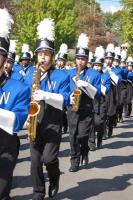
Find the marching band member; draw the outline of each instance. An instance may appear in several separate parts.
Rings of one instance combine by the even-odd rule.
[[[127,62],[128,69],[127,82],[127,96],[126,103],[125,108],[126,106],[125,113],[125,117],[130,117],[132,111],[132,107],[133,91],[133,59],[132,57],[128,57]]]
[[[110,43],[111,44],[108,44],[105,55],[105,66],[103,68],[103,72],[105,73],[109,73],[111,80],[111,88],[108,94],[107,95],[106,99],[107,107],[107,112],[108,124],[107,122],[108,128],[108,137],[112,137],[111,136],[113,132],[113,127],[115,126],[116,120],[116,112],[118,100],[117,96],[117,94],[118,96],[116,87],[118,84],[119,77],[117,76],[113,70],[114,69],[113,67],[114,51],[114,45]]]
[[[67,60],[68,48],[66,44],[64,42],[60,47],[60,49],[57,55],[56,62],[56,66],[57,68],[63,70],[61,69],[66,69],[65,66]]]
[[[61,43],[60,49],[57,55],[56,62],[56,68],[62,70],[66,70],[66,66],[65,66],[66,64],[68,52],[68,49],[67,44],[63,43],[62,45]],[[63,117],[62,129],[64,133],[67,133],[68,126],[67,119],[66,108],[64,108]],[[67,70],[66,73],[68,72]]]
[[[15,64],[13,67],[14,71],[17,71],[18,72],[25,78],[28,74],[33,72],[34,71],[34,67],[31,63],[31,53],[29,51],[29,45],[25,43],[24,43],[22,47],[22,52],[20,56],[20,64]]]
[[[13,20],[6,9],[0,9],[0,28],[1,26],[0,33],[0,199],[3,200],[8,200],[12,199],[9,196],[11,188],[12,182],[13,171],[15,167],[19,150],[19,139],[17,135],[17,133],[22,127],[27,117],[30,99],[30,92],[29,88],[19,81],[7,77],[7,73],[5,73],[4,68],[4,63],[6,60],[9,48],[9,40],[8,35],[10,31]]]
[[[7,72],[8,77],[12,78],[10,79],[14,79],[18,80],[23,81],[23,76],[19,73],[13,70],[13,66],[15,62],[16,52],[15,54],[16,42],[15,40],[10,40],[10,46],[7,58],[4,64],[5,71]]]
[[[94,56],[92,52],[89,52],[89,56],[87,66],[89,68],[93,68],[93,66]]]
[[[95,53],[95,58],[93,63],[94,67],[94,70],[98,71],[100,73],[101,77],[101,94],[97,97],[94,100],[94,114],[95,130],[97,133],[97,147],[98,149],[101,148],[102,144],[102,140],[104,135],[104,132],[106,128],[106,118],[107,120],[106,112],[107,114],[106,105],[106,96],[109,91],[110,91],[111,85],[111,80],[109,74],[105,73],[104,74],[102,70],[103,64],[105,51],[102,46],[100,46],[96,48]]]
[[[93,101],[94,97],[99,94],[100,90],[100,77],[99,73],[92,69],[87,67],[89,50],[88,48],[88,44],[89,40],[86,34],[82,33],[79,37],[77,46],[76,51],[76,68],[73,69],[69,71],[70,75],[70,104],[71,104],[68,109],[68,122],[70,134],[70,147],[71,153],[70,151],[71,159],[71,165],[69,171],[71,172],[75,172],[79,170],[80,159],[81,157],[81,164],[83,165],[87,165],[88,163],[88,154],[89,150],[88,141],[89,140],[92,133],[94,128],[94,120]],[[93,141],[90,140],[90,141],[95,143],[95,139],[93,137]],[[77,97],[76,95],[77,91],[79,95]]]
[[[34,142],[30,142],[31,160],[31,174],[33,186],[33,200],[43,200],[45,196],[45,181],[43,171],[43,164],[45,165],[48,173],[49,181],[49,187],[48,194],[49,192],[49,197],[53,198],[57,194],[59,187],[59,181],[60,173],[58,156],[61,139],[62,116],[63,112],[63,107],[68,105],[69,102],[68,89],[69,78],[68,77],[63,70],[56,69],[52,64],[54,53],[54,23],[53,19],[45,19],[40,22],[37,28],[38,32],[38,36],[39,38],[36,43],[36,47],[35,51],[37,58],[38,64],[40,67],[41,72],[40,83],[40,90],[35,91],[32,98],[36,101],[40,101],[44,103],[42,108],[42,103],[40,108],[41,112],[41,118],[38,123],[37,130],[37,136]],[[30,73],[27,77],[31,83],[32,86],[32,81],[34,73],[32,74]]]
[[[112,71],[114,71],[114,72],[119,78],[117,89],[118,95],[118,99],[119,99],[117,107],[117,114],[116,118],[117,122],[123,122],[123,117],[122,117],[124,102],[125,104],[127,94],[126,87],[127,74],[127,70],[124,70],[126,69],[120,67],[121,56],[120,47],[115,47],[115,51],[114,49],[115,54],[114,58]]]

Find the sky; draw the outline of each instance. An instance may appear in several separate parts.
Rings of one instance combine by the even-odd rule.
[[[109,11],[113,13],[121,9],[122,7],[121,2],[120,4],[120,0],[95,0],[99,3],[100,3],[101,8],[104,12],[108,12]]]

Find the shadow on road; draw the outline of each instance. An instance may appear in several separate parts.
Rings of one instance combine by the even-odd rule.
[[[13,200],[28,200],[32,199],[32,196],[34,195],[30,194],[29,195],[17,196],[12,197],[15,199]]]
[[[125,189],[131,185],[133,185],[127,181],[131,180],[129,179],[133,179],[133,174],[125,174],[127,175],[119,176],[118,176],[112,179],[94,179],[81,182],[78,182],[78,186],[69,189],[63,192],[59,193],[55,199],[60,200],[65,199],[78,200],[82,200],[90,198],[88,197],[96,196],[104,192],[117,191],[121,191]],[[47,200],[50,198],[46,198]]]
[[[123,148],[129,146],[133,146],[133,141],[116,141],[118,142],[113,142],[109,144],[106,144],[102,146],[103,148],[112,149],[118,149]]]
[[[87,168],[89,169],[91,168],[95,168],[93,167],[98,168],[108,168],[117,166],[127,163],[133,163],[133,155],[129,155],[131,156],[112,156],[104,157],[100,160],[95,161],[90,163]]]
[[[117,134],[112,136],[111,138],[129,138],[133,137],[133,132],[123,132],[121,133],[117,135]]]

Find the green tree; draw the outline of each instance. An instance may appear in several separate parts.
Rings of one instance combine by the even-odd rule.
[[[49,17],[54,19],[55,21],[55,37],[56,35],[55,42],[57,50],[58,48],[62,42],[66,42],[69,46],[70,47],[73,45],[75,37],[75,29],[74,25],[75,17],[76,17],[75,12],[72,8],[74,7],[74,0],[26,0],[22,0],[18,2],[19,8],[19,12],[16,13],[15,20],[15,25],[13,37],[18,40],[18,47],[19,51],[23,43],[28,43],[30,46],[32,51],[34,51],[35,47],[35,43],[37,38],[36,30],[37,26],[38,23],[45,18]]]
[[[133,54],[133,1],[131,0],[122,0],[123,5],[124,5],[123,13],[122,26],[123,24],[122,29],[122,33],[124,42],[128,42],[129,46],[129,52],[132,56]]]

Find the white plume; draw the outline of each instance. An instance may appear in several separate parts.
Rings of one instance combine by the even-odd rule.
[[[127,57],[127,51],[126,50],[122,50],[121,53],[121,57],[122,59],[126,59]]]
[[[67,44],[63,43],[64,44],[61,44],[60,48],[59,53],[67,54],[68,48]]]
[[[25,43],[24,43],[22,47],[22,53],[27,52],[29,52],[29,45]]]
[[[37,32],[39,39],[48,39],[50,41],[54,41],[55,37],[54,24],[55,24],[53,19],[47,18],[44,19],[44,20],[40,22],[37,28]]]
[[[78,39],[78,41],[77,48],[81,48],[88,49],[89,40],[88,36],[84,33],[81,33]]]
[[[130,55],[127,59],[127,62],[133,62],[133,59]]]
[[[29,52],[31,56],[32,59],[33,57],[33,52],[32,51]]]
[[[114,50],[114,44],[113,43],[109,43],[106,49],[106,52],[112,52],[113,54]]]
[[[114,49],[115,55],[121,55],[121,48],[119,47],[115,47],[115,51]]]
[[[58,52],[55,56],[55,62],[58,58]]]
[[[16,52],[16,40],[10,40],[10,44],[9,51],[12,52]]]
[[[98,59],[104,58],[105,52],[104,48],[101,46],[97,47],[96,48],[95,53],[95,57],[100,58]]]
[[[91,52],[89,52],[89,60],[93,59],[93,53]]]
[[[19,61],[20,56],[18,55],[16,55],[15,59],[15,63],[18,63]]]
[[[0,37],[3,37],[7,39],[9,36],[9,32],[10,34],[11,27],[14,22],[11,15],[9,14],[7,9],[5,7],[4,9],[0,9]]]

